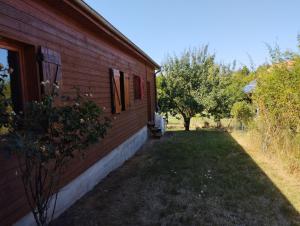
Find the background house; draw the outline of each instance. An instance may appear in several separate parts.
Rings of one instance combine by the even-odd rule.
[[[106,138],[100,143],[91,147],[85,159],[75,158],[65,174],[57,206],[57,216],[61,213],[96,184],[112,170],[119,166],[127,159],[132,156],[148,138],[147,122],[153,121],[156,102],[155,71],[160,66],[123,35],[107,21],[82,1],[78,0],[0,0],[0,47],[3,57],[1,59],[14,69],[10,79],[12,97],[15,110],[22,110],[25,102],[39,99],[43,91],[39,83],[43,80],[56,81],[60,83],[62,93],[69,94],[74,86],[78,86],[82,91],[86,91],[90,88],[94,101],[105,108],[105,114],[113,119],[112,126]],[[0,156],[0,225],[32,225],[33,219],[29,212],[20,179],[16,167],[17,163]]]

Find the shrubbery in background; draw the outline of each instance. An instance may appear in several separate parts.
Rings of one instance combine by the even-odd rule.
[[[244,126],[248,126],[254,116],[254,113],[252,108],[250,104],[249,104],[245,101],[235,102],[234,104],[231,111],[231,115],[241,124],[241,129],[244,129]]]
[[[257,130],[261,136],[262,140],[262,147],[264,151],[273,151],[288,158],[291,163],[290,167],[293,169],[300,168],[300,60],[299,56],[295,55],[292,58],[285,60],[278,61],[270,66],[264,68],[257,72],[257,87],[253,95],[254,105],[259,109],[259,113],[256,124]]]

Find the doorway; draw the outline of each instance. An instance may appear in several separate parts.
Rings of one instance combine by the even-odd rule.
[[[150,83],[151,82],[147,81],[147,107],[148,121],[151,122],[153,121],[152,109],[151,98],[151,88]]]

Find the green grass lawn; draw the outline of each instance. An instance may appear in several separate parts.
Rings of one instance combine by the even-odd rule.
[[[163,140],[150,143],[136,156],[117,171],[113,173],[59,218],[54,225],[106,225],[206,225],[299,225],[299,213],[272,182],[269,178],[237,142],[228,133],[215,131],[202,130],[186,132],[182,131],[168,132]]]
[[[213,120],[209,118],[203,117],[198,116],[191,118],[190,127],[191,130],[199,129],[203,127],[205,122],[209,123],[210,128],[211,127],[215,127],[216,126],[216,122]],[[184,123],[183,118],[179,115],[175,117],[173,116],[169,116],[168,118],[168,122],[167,127],[169,131],[173,131],[184,130]],[[232,126],[237,126],[237,124],[235,121],[228,119],[222,119],[221,122],[224,127],[226,127],[230,124]]]

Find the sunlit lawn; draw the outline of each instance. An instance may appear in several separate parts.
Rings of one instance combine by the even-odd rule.
[[[211,127],[215,127],[216,125],[216,123],[211,119],[203,117],[198,116],[191,118],[190,129],[192,130],[199,129],[203,128],[205,122],[209,123],[210,128]],[[168,119],[168,123],[167,127],[169,131],[176,130],[174,131],[180,130],[184,130],[184,123],[182,117],[178,116],[169,116]],[[224,119],[220,121],[224,127],[227,127],[229,125],[233,126],[232,125],[236,126],[236,123],[233,121],[229,119]]]
[[[298,211],[300,214],[300,174],[299,172],[292,174],[287,169],[286,163],[277,158],[271,154],[263,153],[260,150],[260,148],[257,143],[253,142],[253,138],[251,138],[251,135],[236,131],[232,133],[232,137],[242,146],[247,153],[256,163],[268,176],[277,187],[286,197],[290,202]]]

